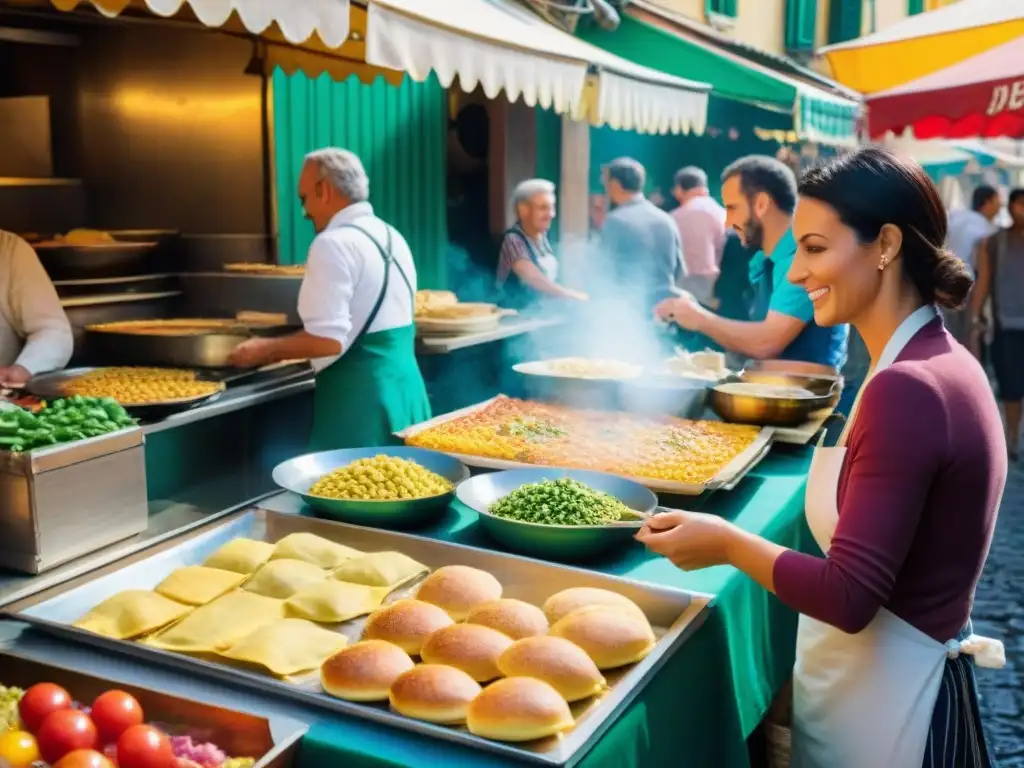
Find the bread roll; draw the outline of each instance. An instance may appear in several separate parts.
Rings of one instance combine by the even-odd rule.
[[[450,565],[438,569],[423,581],[416,595],[417,599],[443,608],[456,621],[463,621],[474,607],[500,599],[502,595],[502,586],[494,576],[482,570],[460,565]]]
[[[414,663],[407,653],[394,644],[381,640],[366,640],[343,649],[326,660],[321,668],[321,685],[328,694],[345,700],[357,702],[375,702],[388,700],[391,686],[400,675],[414,667]]]
[[[563,638],[551,636],[536,636],[517,641],[502,654],[498,661],[498,668],[505,677],[532,677],[543,681],[553,686],[567,702],[575,702],[601,693],[606,687],[606,681],[595,663],[582,648]]]
[[[493,680],[501,676],[498,666],[498,659],[514,642],[507,636],[491,628],[473,624],[455,624],[436,631],[427,639],[422,648],[421,655],[423,662],[430,664],[442,664],[452,666],[462,670],[481,683]]]
[[[612,669],[640,661],[652,650],[656,642],[655,635],[646,619],[634,612],[623,610],[617,607],[593,606],[575,611],[564,617],[553,625],[550,631],[551,635],[569,640],[583,649],[601,670]]]
[[[374,612],[368,619],[363,630],[362,639],[377,639],[393,643],[410,655],[414,656],[419,655],[424,641],[434,632],[453,623],[448,614],[437,606],[417,600],[406,599],[397,601]]]
[[[549,622],[554,624],[570,613],[581,608],[596,606],[613,606],[637,612],[643,616],[643,612],[634,602],[620,594],[609,590],[586,587],[578,587],[564,590],[553,595],[544,603],[543,610]]]
[[[389,697],[392,708],[398,713],[411,718],[444,725],[456,725],[465,723],[468,705],[481,691],[480,685],[464,672],[453,667],[443,665],[421,664],[401,674],[392,685]]]
[[[540,680],[524,677],[500,679],[487,687],[468,705],[467,724],[471,734],[498,741],[515,742],[532,741],[557,734],[576,724],[568,705],[559,693],[550,685]]]
[[[529,603],[514,599],[502,599],[480,605],[473,609],[466,618],[467,623],[476,624],[492,628],[508,636],[513,640],[519,640],[528,637],[547,634],[549,627],[548,621],[541,609]]]

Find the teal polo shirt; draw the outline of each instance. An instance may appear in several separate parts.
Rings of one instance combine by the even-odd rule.
[[[803,287],[790,283],[787,276],[797,251],[797,244],[791,229],[782,237],[768,257],[761,250],[752,257],[749,268],[750,281],[757,295],[753,320],[758,321],[764,320],[771,311],[791,316],[807,324],[801,332],[780,355],[780,359],[810,362],[841,368],[845,362],[849,329],[846,324],[829,327],[818,326],[814,321],[813,305]]]

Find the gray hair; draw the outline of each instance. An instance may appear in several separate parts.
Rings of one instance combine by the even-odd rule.
[[[513,210],[518,212],[518,206],[523,203],[529,202],[533,197],[539,194],[549,194],[554,195],[556,191],[556,185],[548,180],[536,178],[523,181],[517,185],[513,193],[512,198]]]
[[[310,152],[305,158],[305,162],[314,164],[318,171],[319,178],[326,181],[336,190],[354,203],[366,201],[369,197],[369,180],[360,158],[354,153],[345,149],[329,147]]]

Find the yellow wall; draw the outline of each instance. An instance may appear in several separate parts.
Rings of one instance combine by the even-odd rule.
[[[740,41],[774,53],[785,53],[785,14],[786,0],[738,0],[738,15],[734,28],[726,33]],[[907,0],[873,0],[875,28],[872,30],[872,0],[864,0],[862,33],[867,34],[884,28],[905,18],[907,14]],[[705,0],[651,0],[652,3],[700,22],[706,22]],[[816,48],[827,44],[829,0],[818,0]],[[956,0],[925,0],[925,8],[938,7]]]

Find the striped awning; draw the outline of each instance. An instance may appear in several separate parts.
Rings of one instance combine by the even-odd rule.
[[[424,80],[432,71],[446,88],[457,80],[465,92],[480,86],[490,99],[503,92],[510,101],[522,101],[613,128],[651,134],[703,132],[706,120],[708,84],[678,77],[635,63],[593,46],[555,27],[527,9],[507,0],[370,0],[365,58],[370,65],[407,72],[414,80]]]
[[[143,5],[155,15],[167,18],[174,17],[187,7],[205,27],[224,28],[235,13],[246,30],[257,35],[263,35],[274,25],[285,41],[293,45],[303,45],[315,35],[329,48],[338,48],[348,39],[350,24],[350,0],[140,0],[87,0],[101,13],[110,17],[119,16],[127,7]],[[74,10],[83,0],[52,0],[52,4],[60,10],[67,11]]]

